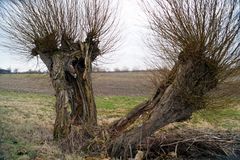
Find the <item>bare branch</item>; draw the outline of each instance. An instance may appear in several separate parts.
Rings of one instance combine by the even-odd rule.
[[[40,1],[32,0],[11,0],[9,1],[1,2],[0,20],[1,24],[0,29],[1,29],[6,40],[5,46],[12,49],[14,48],[17,53],[23,53],[28,56],[35,56],[39,54],[31,52],[34,49],[43,49],[45,53],[52,54],[56,51],[68,50],[72,50],[76,44],[80,42],[93,43],[92,45],[99,48],[96,57],[112,50],[119,39],[118,36],[119,33],[117,28],[118,20],[116,19],[117,9],[109,0],[104,1],[98,0],[38,0]]]
[[[184,57],[195,57],[197,56],[204,57],[216,63],[219,69],[219,75],[225,75],[226,71],[232,71],[233,69],[240,60],[240,4],[238,0],[201,0],[197,1],[193,0],[157,0],[151,3],[142,1],[145,12],[149,18],[149,26],[152,31],[152,35],[149,40],[149,45],[154,52],[156,57],[164,60],[169,66],[173,66],[179,59],[180,53],[184,53]]]

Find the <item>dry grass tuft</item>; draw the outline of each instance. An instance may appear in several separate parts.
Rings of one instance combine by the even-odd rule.
[[[99,126],[93,126],[90,128],[83,125],[79,126],[72,126],[71,131],[67,138],[63,139],[60,143],[60,148],[66,153],[75,154],[79,154],[83,156],[84,157],[89,156],[87,157],[96,156],[107,157],[106,148],[106,143],[109,138],[108,132],[103,128]]]

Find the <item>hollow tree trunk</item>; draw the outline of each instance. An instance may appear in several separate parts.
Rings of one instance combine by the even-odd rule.
[[[191,117],[193,111],[197,110],[202,102],[202,96],[208,91],[216,86],[217,82],[216,76],[216,71],[214,65],[208,61],[200,58],[194,59],[189,59],[180,63],[174,79],[171,84],[167,87],[162,96],[158,102],[155,106],[149,119],[141,126],[125,132],[118,136],[109,143],[108,152],[111,157],[124,157],[125,160],[129,156],[130,150],[134,153],[139,143],[148,136],[152,135],[155,131],[164,126],[170,123],[187,119]]]
[[[54,138],[57,139],[66,137],[70,133],[71,129],[71,125],[82,125],[91,127],[93,125],[97,125],[97,115],[96,108],[92,86],[91,71],[91,65],[92,61],[88,45],[85,42],[81,47],[81,57],[77,56],[73,53],[77,53],[79,55],[77,52],[65,54],[54,54],[50,56],[47,56],[43,54],[40,56],[43,61],[49,69],[50,75],[55,92],[56,100],[55,106],[56,110],[56,117],[54,127]]]
[[[68,74],[68,85],[72,87],[69,91],[71,108],[72,112],[71,115],[72,123],[76,125],[79,124],[86,123],[90,125],[96,125],[97,123],[97,116],[96,107],[93,90],[92,86],[91,69],[91,62],[87,62],[82,59],[78,60],[72,61],[76,72],[77,78],[75,78]],[[87,63],[88,67],[84,65]]]

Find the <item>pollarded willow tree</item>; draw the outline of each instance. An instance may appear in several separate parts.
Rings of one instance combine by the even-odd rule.
[[[139,105],[127,115],[112,124],[108,129],[108,152],[111,157],[120,157],[127,159],[142,141],[159,129],[173,122],[189,119],[193,112],[203,107],[203,98],[206,93],[217,86],[217,84],[235,70],[236,65],[240,60],[240,4],[238,0],[156,0],[149,3],[142,1],[149,20],[150,28],[153,34],[149,41],[150,46],[161,59],[171,66],[171,70],[159,86],[154,96],[144,103]],[[111,9],[110,0],[11,0],[2,2],[1,18],[2,22],[1,28],[11,42],[7,47],[16,48],[31,57],[37,56],[41,58],[48,68],[56,94],[56,118],[54,132],[54,138],[66,137],[70,132],[72,125],[86,125],[87,130],[97,124],[96,111],[91,82],[91,66],[98,56],[103,54],[113,46],[116,40],[115,17]],[[142,115],[147,115],[145,121],[136,127],[128,127]],[[69,116],[69,107],[72,112]],[[91,138],[90,134],[85,136]],[[97,140],[98,137],[91,137]]]
[[[112,50],[117,41],[116,16],[116,9],[109,0],[20,0],[12,0],[8,1],[1,1],[1,28],[8,43],[4,45],[11,49],[15,49],[17,54],[23,54],[30,58],[39,57],[47,67],[55,90],[56,102],[56,118],[54,128],[54,138],[58,139],[67,136],[71,130],[71,125],[82,125],[89,126],[97,125],[97,119],[96,106],[93,93],[91,75],[92,63],[100,56]]]
[[[209,91],[217,86],[219,82],[229,76],[229,74],[233,73],[240,59],[240,2],[237,0],[157,0],[149,2],[142,1],[147,16],[149,20],[149,25],[153,35],[148,42],[155,55],[171,67],[171,71],[169,73],[159,86],[155,95],[149,100],[138,106],[127,115],[114,123],[110,127],[112,134],[112,139],[107,152],[113,157],[122,157],[125,159],[136,151],[137,146],[141,149],[141,144],[147,136],[151,136],[154,132],[170,123],[189,119],[194,111],[204,107],[204,95]],[[145,115],[148,111],[148,116],[142,124],[137,127],[128,127],[141,115]]]

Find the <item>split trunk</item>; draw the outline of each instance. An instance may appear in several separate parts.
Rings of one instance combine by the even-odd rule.
[[[65,138],[70,133],[72,125],[79,125],[83,124],[90,127],[97,124],[97,117],[96,106],[92,87],[91,70],[92,60],[90,54],[88,54],[90,48],[86,45],[82,46],[82,50],[81,50],[84,54],[67,53],[63,54],[54,54],[50,56],[44,55],[45,54],[39,55],[48,68],[50,73],[50,75],[55,92],[56,101],[55,105],[56,113],[56,117],[54,127],[54,139]],[[82,56],[75,56],[80,55]]]

